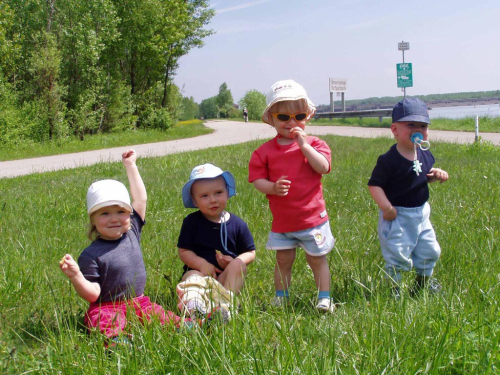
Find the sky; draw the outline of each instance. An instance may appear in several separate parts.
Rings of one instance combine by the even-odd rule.
[[[474,91],[500,90],[500,0],[422,0],[418,1],[368,0],[212,0],[209,5],[217,12],[206,27],[216,32],[207,38],[203,47],[192,50],[178,61],[180,66],[174,79],[185,97],[193,97],[198,102],[218,94],[220,85],[226,82],[236,104],[249,91],[254,89],[264,93],[278,80],[293,79],[303,85],[312,101],[317,105],[330,103],[329,78],[342,78],[347,80],[346,100],[403,95],[397,85],[396,64],[404,62],[402,52],[398,50],[398,42],[409,42],[410,49],[404,53],[405,63],[413,63],[413,87],[407,88],[407,96]]]

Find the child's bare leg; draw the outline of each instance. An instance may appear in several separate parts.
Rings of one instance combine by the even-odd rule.
[[[187,280],[187,278],[193,275],[198,275],[202,277],[204,277],[204,275],[200,272],[196,270],[190,270],[185,273],[182,278],[181,281],[183,281]]]
[[[218,276],[217,280],[227,289],[231,291],[236,294],[239,294],[244,284],[244,279],[247,273],[247,265],[240,259],[236,258],[230,262],[223,272]]]
[[[329,266],[325,255],[321,256],[312,256],[306,253],[306,259],[313,272],[316,284],[318,291],[330,291],[330,275]]]
[[[296,249],[289,249],[285,250],[276,250],[276,263],[274,277],[275,289],[278,290],[287,291],[289,288],[291,280],[291,273],[293,264],[295,260],[296,254]]]

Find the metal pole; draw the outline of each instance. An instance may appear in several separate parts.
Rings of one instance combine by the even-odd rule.
[[[341,94],[342,104],[342,111],[345,112],[345,98],[344,94],[346,93],[342,92]]]
[[[330,92],[330,112],[334,112],[334,105],[333,92]]]
[[[478,142],[479,140],[479,121],[478,116],[476,116],[475,121],[475,142]]]
[[[404,95],[404,99],[406,99],[406,87],[403,88]],[[404,56],[404,50],[402,50],[403,63],[403,65],[405,61]]]

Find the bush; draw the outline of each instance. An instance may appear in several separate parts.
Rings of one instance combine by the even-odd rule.
[[[140,125],[143,128],[166,130],[170,128],[175,124],[175,120],[172,117],[170,113],[167,108],[154,109],[150,107],[145,111],[143,112],[142,117],[143,115]]]

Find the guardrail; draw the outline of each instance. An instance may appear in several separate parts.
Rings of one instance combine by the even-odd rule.
[[[328,119],[337,118],[352,118],[357,117],[361,118],[364,117],[378,117],[381,123],[383,117],[392,117],[392,109],[375,109],[373,110],[346,111],[342,112],[326,112],[316,113],[313,118],[319,119],[322,118],[330,118]]]

